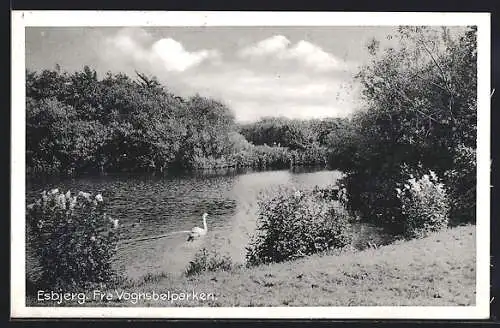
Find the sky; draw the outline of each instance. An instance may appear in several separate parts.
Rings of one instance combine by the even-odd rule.
[[[116,73],[121,72],[133,77],[137,71],[156,77],[171,91],[182,96],[201,95],[212,97],[226,104],[234,113],[237,120],[243,122],[254,121],[264,116],[283,116],[291,118],[315,118],[347,116],[359,107],[359,87],[353,79],[353,75],[370,60],[366,46],[373,37],[388,44],[387,35],[395,31],[395,27],[335,27],[30,27],[26,28],[26,67],[31,70],[54,69],[57,63],[65,71],[73,72],[87,65],[96,70],[101,77],[108,71]]]

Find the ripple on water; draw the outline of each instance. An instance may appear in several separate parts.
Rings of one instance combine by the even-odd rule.
[[[143,237],[156,236],[169,233],[173,234],[163,238],[121,244],[116,255],[115,266],[131,278],[138,278],[149,273],[166,272],[176,274],[182,273],[199,248],[215,249],[224,254],[229,254],[234,262],[243,262],[250,235],[254,233],[256,222],[257,198],[261,191],[271,191],[279,185],[287,185],[299,188],[309,188],[333,184],[342,174],[336,171],[295,172],[284,170],[220,175],[213,174],[205,176],[200,174],[183,176],[139,175],[115,175],[82,177],[77,179],[57,179],[41,181],[27,181],[27,202],[35,199],[43,189],[58,187],[63,190],[99,192],[103,194],[109,215],[119,219],[121,224],[127,228],[122,230],[122,238],[126,240]],[[201,214],[205,212],[209,213],[208,221],[209,231],[208,236],[193,243],[186,243],[187,233],[174,233],[181,231],[190,230],[195,226],[202,226]],[[135,226],[131,225],[140,222]]]

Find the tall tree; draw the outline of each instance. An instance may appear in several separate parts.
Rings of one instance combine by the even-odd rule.
[[[435,170],[441,176],[453,167],[457,151],[462,145],[475,148],[476,126],[476,87],[477,83],[476,28],[471,27],[454,36],[448,28],[438,29],[423,27],[400,27],[394,38],[398,41],[397,47],[380,50],[376,42],[369,43],[368,49],[372,57],[371,63],[362,68],[357,76],[362,87],[362,96],[365,105],[363,111],[351,119],[356,136],[348,138],[353,142],[347,147],[356,153],[342,163],[349,174],[352,202],[365,211],[367,216],[392,220],[394,216],[391,211],[394,201],[394,183],[401,178],[400,166],[405,163],[416,169],[420,163],[423,168]]]

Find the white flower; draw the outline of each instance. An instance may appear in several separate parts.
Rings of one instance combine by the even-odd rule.
[[[80,191],[78,195],[83,197],[87,199],[91,198],[90,197],[90,193]]]
[[[96,241],[96,237],[95,236],[91,236],[90,240],[92,241]]]
[[[437,176],[435,172],[431,170],[430,172],[430,176],[431,176],[433,180],[437,180]]]
[[[395,189],[398,195],[399,194],[401,193],[401,189],[399,188],[395,188]]]
[[[65,196],[67,197],[65,198],[69,200],[71,197],[71,192],[68,190]]]
[[[59,193],[59,189],[57,188],[53,189],[50,191],[50,194],[55,194]]]
[[[99,202],[103,202],[103,198],[101,194],[97,194],[95,197],[95,199]]]
[[[117,219],[113,219],[105,213],[104,216],[104,218],[107,218],[109,222],[113,225],[113,229],[114,227],[115,229],[119,227],[119,220]]]
[[[77,197],[76,196],[72,198],[69,207],[71,210],[75,208],[74,207],[76,206],[77,201]]]
[[[294,197],[300,197],[301,196],[301,192],[298,190],[297,190],[294,195],[296,196]]]
[[[66,200],[65,195],[62,194],[58,196],[56,200],[58,204],[62,209],[66,209]]]

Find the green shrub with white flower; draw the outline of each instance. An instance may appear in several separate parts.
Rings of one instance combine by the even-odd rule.
[[[350,222],[352,218],[339,201],[333,201],[326,198],[318,189],[298,191],[284,186],[269,194],[264,194],[260,196],[258,203],[259,208],[257,222],[257,232],[251,237],[250,244],[246,249],[247,266],[252,266],[274,262],[280,262],[292,260],[313,254],[335,249],[340,249],[350,244],[352,237],[350,231]]]
[[[111,282],[116,276],[112,266],[112,259],[115,253],[118,239],[118,220],[114,220],[105,213],[105,203],[101,194],[94,195],[84,192],[73,194],[69,191],[65,194],[56,189],[49,191],[43,191],[40,198],[35,203],[28,205],[26,215],[31,246],[35,251],[41,270],[40,280],[45,286],[55,288],[78,288],[88,286],[89,283],[102,283]]]
[[[431,170],[429,174],[425,174],[417,179],[412,175],[402,184],[396,189],[397,197],[400,201],[402,218],[403,234],[406,238],[419,238],[424,237],[431,232],[442,230],[448,226],[449,203],[445,188],[443,184],[439,182],[437,175]]]

